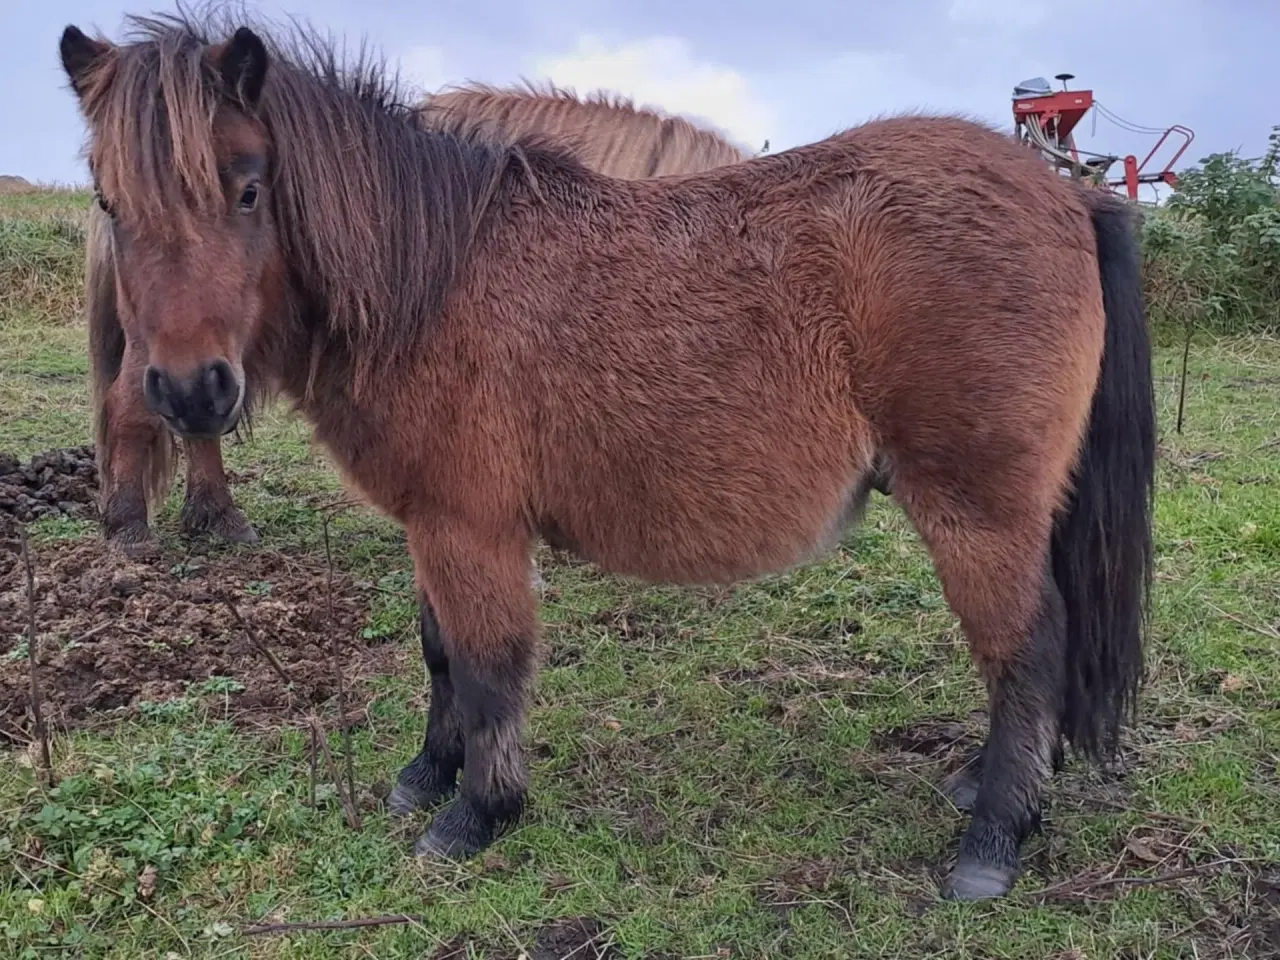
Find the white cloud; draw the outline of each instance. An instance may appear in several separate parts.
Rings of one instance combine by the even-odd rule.
[[[631,98],[639,107],[647,105],[712,125],[754,152],[767,138],[777,135],[777,119],[773,107],[753,90],[747,78],[732,67],[696,59],[689,42],[677,37],[657,36],[611,46],[596,35],[581,35],[573,52],[532,58],[535,75],[584,96],[601,89]]]

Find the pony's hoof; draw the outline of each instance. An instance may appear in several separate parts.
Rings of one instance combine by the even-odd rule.
[[[206,534],[228,542],[251,546],[260,543],[260,537],[241,510],[234,506],[213,506],[197,501],[188,501],[184,506],[180,521],[182,532],[190,538]]]
[[[427,833],[415,841],[414,852],[416,856],[433,859],[466,860],[488,847],[500,832],[495,819],[480,814],[466,797],[459,797],[453,801],[435,817]]]
[[[414,856],[428,860],[462,860],[467,858],[468,854],[451,843],[448,839],[437,836],[434,831],[430,830],[415,841],[414,848]]]
[[[138,561],[150,560],[159,556],[160,550],[159,543],[146,526],[120,530],[107,534],[106,540],[108,548],[129,560]]]
[[[967,813],[973,810],[976,802],[980,784],[978,777],[972,769],[965,767],[949,775],[942,784],[942,792],[947,798],[959,811]]]
[[[981,746],[967,752],[961,765],[942,780],[941,790],[945,797],[961,812],[970,813],[974,810],[983,775],[985,747]]]
[[[946,899],[962,901],[972,901],[1004,897],[1011,891],[1017,879],[1018,869],[982,862],[975,859],[961,857],[943,887],[943,894]]]
[[[228,541],[245,545],[252,546],[259,544],[261,539],[254,527],[245,520],[242,525],[229,530],[223,536]]]
[[[386,801],[387,810],[393,816],[401,817],[408,816],[419,810],[429,808],[439,803],[446,794],[442,791],[426,789],[407,783],[401,782],[396,784]]]

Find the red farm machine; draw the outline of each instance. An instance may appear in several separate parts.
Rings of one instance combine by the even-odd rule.
[[[1120,118],[1096,101],[1091,90],[1067,90],[1066,84],[1074,75],[1063,73],[1054,77],[1063,83],[1063,90],[1054,91],[1044,78],[1035,78],[1017,85],[1014,90],[1013,105],[1016,139],[1041,152],[1048,163],[1064,174],[1085,180],[1112,190],[1121,189],[1133,201],[1139,200],[1139,187],[1144,184],[1175,186],[1174,166],[1188,148],[1194,136],[1189,128],[1176,124],[1163,130],[1137,126]],[[1091,110],[1130,133],[1159,137],[1141,162],[1134,155],[1120,156],[1091,153],[1077,149],[1073,131]],[[1172,143],[1182,142],[1159,170],[1154,169],[1153,159],[1172,139]],[[1111,166],[1122,161],[1122,176],[1108,176]]]
[[[1120,118],[1096,100],[1091,90],[1068,90],[1067,83],[1074,75],[1062,73],[1054,77],[1062,83],[1061,91],[1054,91],[1048,81],[1039,77],[1019,83],[1014,89],[1012,106],[1017,140],[1040,154],[1060,174],[1083,180],[1101,189],[1120,190],[1133,202],[1139,202],[1139,188],[1144,184],[1176,187],[1175,165],[1186,151],[1195,136],[1191,129],[1179,124],[1163,129],[1138,126]],[[1158,138],[1141,162],[1132,154],[1123,157],[1080,150],[1075,143],[1074,130],[1091,111],[1104,118],[1129,133]],[[1176,431],[1182,433],[1188,358],[1192,327],[1189,322],[1182,359]],[[1170,148],[1181,142],[1160,168],[1155,170],[1153,160],[1170,143]],[[1117,161],[1122,163],[1122,176],[1107,176]]]

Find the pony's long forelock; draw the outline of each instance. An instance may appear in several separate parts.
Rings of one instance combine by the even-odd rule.
[[[200,39],[188,31],[169,29],[164,17],[128,17],[131,33],[143,42],[111,47],[83,84],[82,108],[94,135],[88,160],[99,189],[115,213],[134,221],[145,221],[172,229],[184,225],[172,212],[188,210],[197,215],[206,214],[221,195],[211,132],[219,98]]]
[[[478,224],[513,161],[526,170],[522,147],[478,132],[469,137],[433,135],[421,129],[415,104],[401,93],[398,79],[362,45],[354,59],[344,60],[333,41],[294,21],[286,31],[227,8],[211,7],[202,12],[129,17],[130,35],[124,45],[114,47],[89,79],[82,102],[93,133],[90,161],[101,191],[117,215],[167,236],[194,229],[225,202],[216,162],[214,117],[223,101],[218,74],[208,49],[229,39],[239,25],[254,28],[269,52],[266,82],[254,115],[264,125],[273,150],[271,196],[283,253],[309,297],[321,306],[326,333],[360,345],[352,354],[383,367],[414,347],[431,318],[439,313]],[[361,363],[355,374],[362,382],[371,368]]]

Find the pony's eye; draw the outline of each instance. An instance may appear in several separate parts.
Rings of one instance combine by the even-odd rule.
[[[112,208],[99,188],[95,187],[94,196],[98,206],[109,215],[113,215]]]
[[[244,190],[239,200],[238,208],[241,213],[246,214],[250,213],[255,209],[257,202],[259,193],[258,188],[255,184],[249,184]]]

